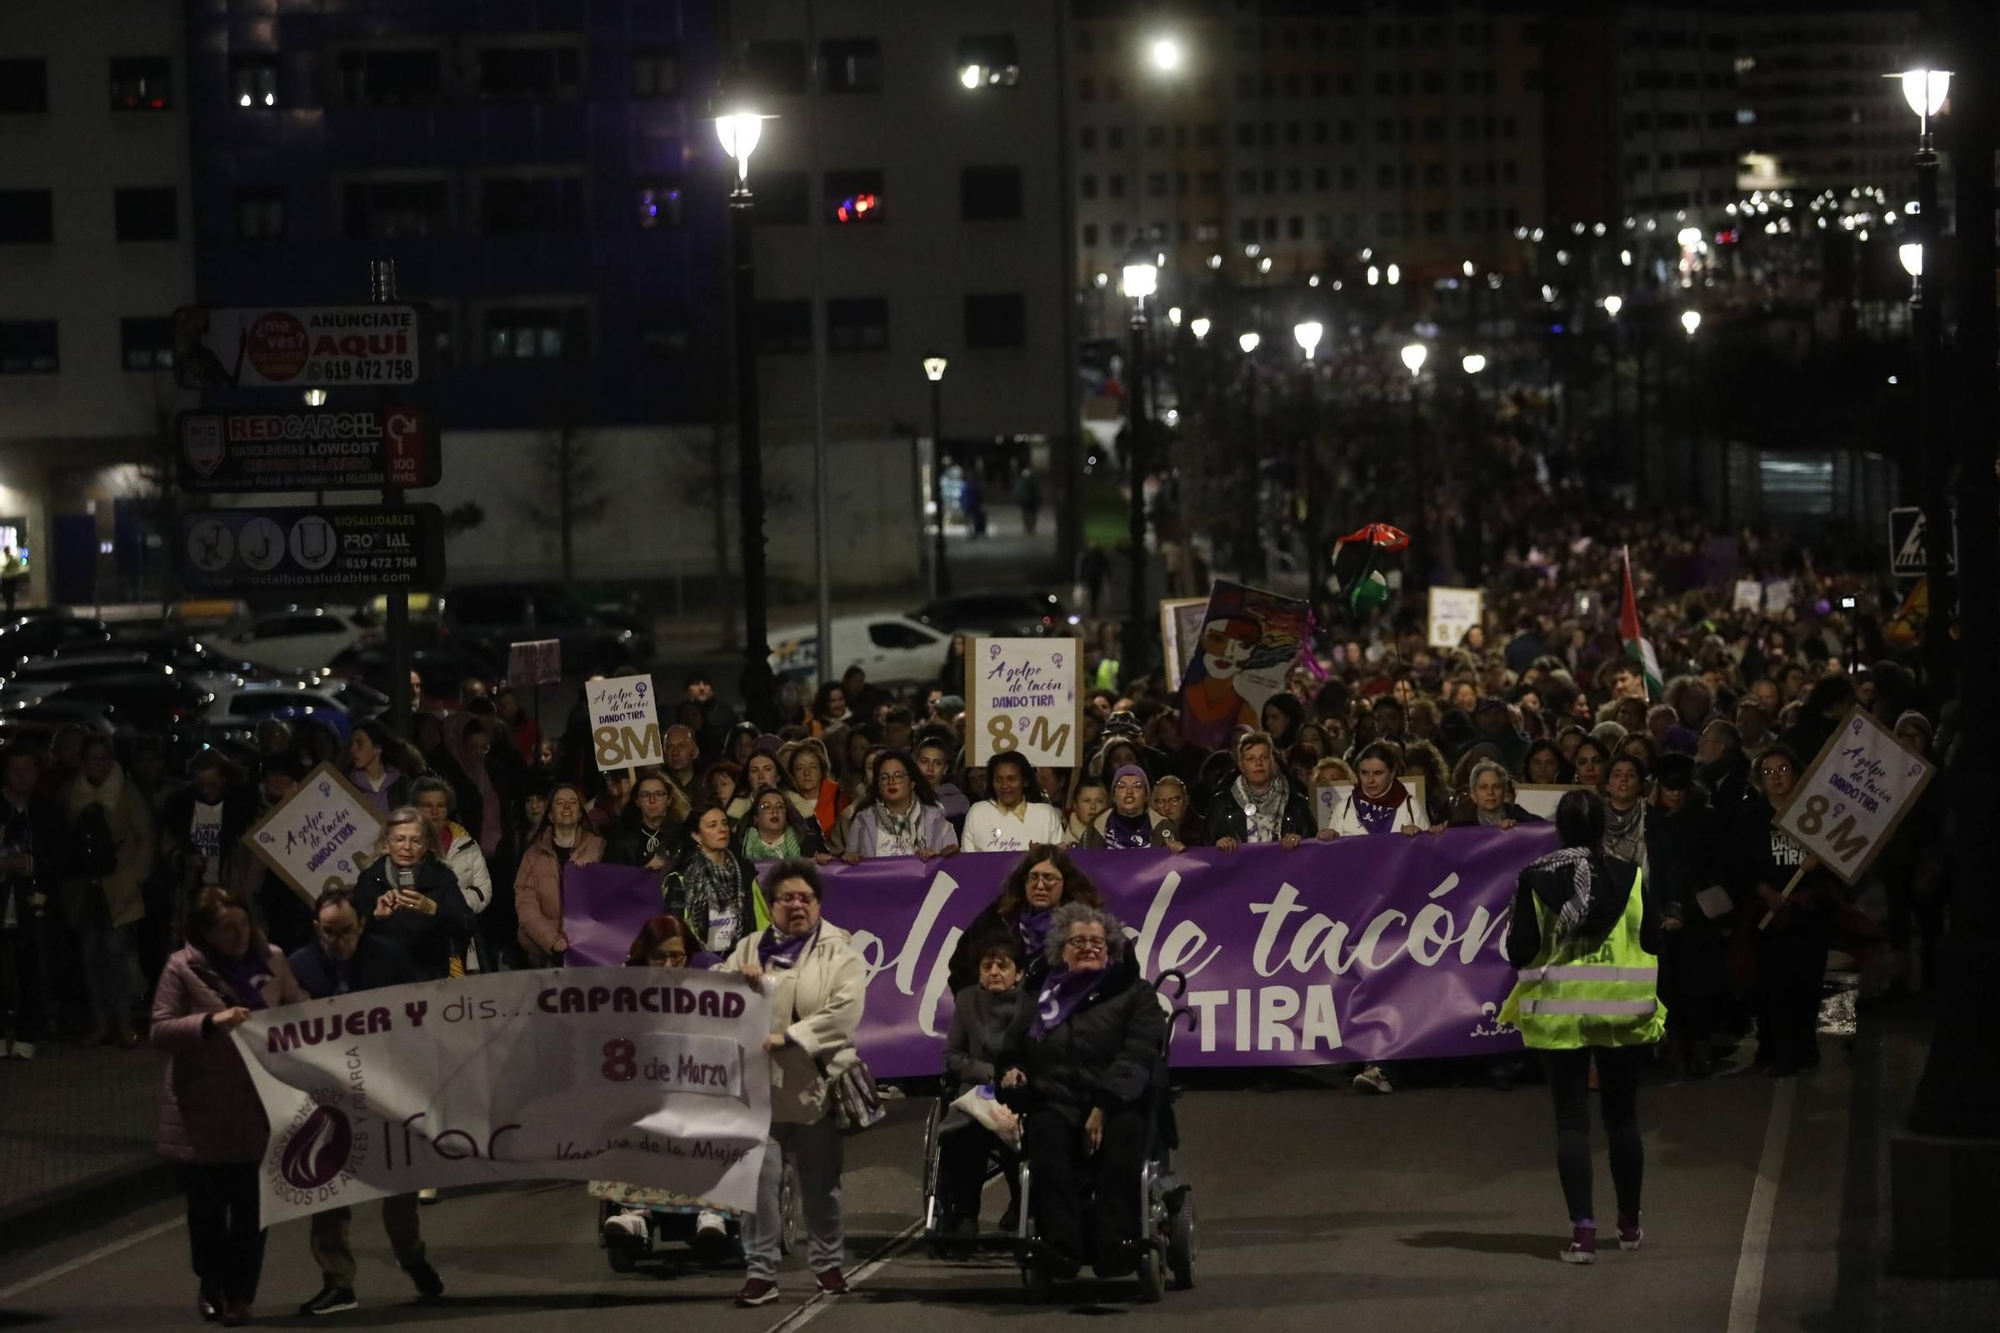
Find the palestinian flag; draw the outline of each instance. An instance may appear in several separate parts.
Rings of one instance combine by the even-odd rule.
[[[1336,599],[1357,615],[1373,607],[1385,605],[1390,591],[1381,567],[1384,557],[1403,552],[1411,540],[1406,533],[1386,523],[1371,523],[1337,540],[1328,585]]]
[[[1648,698],[1656,698],[1663,692],[1664,682],[1653,645],[1643,634],[1634,592],[1628,547],[1624,550],[1623,593],[1620,617],[1620,634],[1625,654],[1637,665],[1644,680]]]

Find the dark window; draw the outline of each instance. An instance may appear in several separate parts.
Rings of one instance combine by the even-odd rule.
[[[882,61],[880,43],[874,39],[831,39],[820,42],[820,53],[823,90],[830,93],[880,92],[882,87]]]
[[[825,205],[831,220],[844,224],[880,222],[883,218],[885,195],[883,175],[879,170],[827,171],[824,180]]]
[[[968,166],[961,171],[961,196],[962,216],[965,221],[1018,220],[1022,214],[1022,185],[1020,168],[1012,165]]]
[[[1122,126],[1107,126],[1105,139],[1107,150],[1114,152],[1122,151],[1124,147],[1124,132]]]
[[[957,44],[957,61],[961,83],[969,88],[990,87],[1013,87],[1017,85],[1020,73],[1018,43],[1012,34],[990,34],[962,37]]]
[[[428,105],[440,101],[443,94],[442,54],[436,49],[346,51],[339,54],[336,67],[335,101],[350,106]]]
[[[447,184],[439,180],[348,181],[343,192],[344,233],[350,240],[443,234],[449,228],[449,206]],[[491,195],[488,191],[487,229],[493,231]]]
[[[0,321],[0,374],[41,374],[58,372],[59,367],[57,324],[54,320]]]
[[[22,59],[0,59],[0,114],[32,114],[47,112],[46,66],[43,60],[36,58]]]
[[[1427,95],[1438,95],[1444,92],[1444,76],[1442,71],[1434,70],[1427,70],[1422,73],[1421,80],[1422,92]]]
[[[761,172],[754,185],[754,220],[759,225],[805,225],[809,220],[809,194],[807,173],[800,171]]]
[[[1148,127],[1146,135],[1146,147],[1157,150],[1165,148],[1167,142],[1168,126],[1156,124]]]
[[[235,196],[236,227],[239,240],[283,239],[286,229],[286,196],[284,187],[277,185],[245,185],[236,187]]]
[[[1095,247],[1098,242],[1099,228],[1097,223],[1088,223],[1081,226],[1081,242],[1084,248]]]
[[[669,44],[635,48],[631,57],[632,95],[636,98],[666,98],[678,96],[681,90],[678,48]]]
[[[885,649],[919,649],[936,646],[940,639],[915,627],[892,621],[870,623],[869,636],[873,645]]]
[[[0,244],[43,244],[53,242],[53,193],[49,190],[0,190]]]
[[[1391,189],[1395,187],[1395,167],[1390,164],[1380,164],[1377,168],[1376,186],[1380,189]]]
[[[1079,144],[1081,149],[1085,151],[1094,151],[1097,146],[1097,134],[1095,126],[1082,126],[1079,131]]]
[[[584,224],[586,183],[581,177],[569,176],[521,178],[513,177],[490,178],[483,183],[481,219],[486,234],[563,233],[582,231]]]
[[[1300,240],[1304,238],[1304,220],[1302,216],[1292,215],[1286,221],[1287,238],[1291,240]]]
[[[827,345],[829,352],[861,352],[886,350],[888,345],[888,302],[882,298],[831,298],[826,301]]]
[[[1096,89],[1095,80],[1087,76],[1079,78],[1077,84],[1077,97],[1080,102],[1093,102],[1096,98]]]
[[[1241,194],[1247,194],[1256,193],[1257,175],[1254,169],[1241,169],[1237,175],[1237,192]]]
[[[683,184],[680,177],[668,175],[640,177],[635,183],[635,205],[637,225],[645,229],[680,227],[683,221]]]
[[[793,353],[810,351],[812,346],[811,305],[810,300],[763,300],[756,302],[754,315],[757,349],[763,353]]]
[[[1442,210],[1434,210],[1424,213],[1424,227],[1426,235],[1443,235],[1446,230],[1446,213]]]
[[[479,97],[485,100],[542,100],[577,96],[581,81],[581,52],[575,45],[528,47],[487,47],[477,51]]]
[[[1236,124],[1236,144],[1241,147],[1251,147],[1255,145],[1256,135],[1256,128],[1254,123],[1246,121]]]
[[[1205,122],[1197,125],[1195,138],[1197,147],[1210,148],[1221,147],[1222,129],[1220,122]]]
[[[544,308],[492,308],[485,315],[488,360],[514,359],[574,360],[588,355],[588,310],[583,307],[548,307]]]
[[[123,368],[128,371],[172,370],[173,364],[174,329],[172,317],[155,318],[126,318],[121,320],[121,357]]]
[[[968,348],[981,349],[1025,346],[1026,340],[1026,308],[1023,293],[967,294],[964,303],[965,341]]]
[[[750,42],[746,48],[744,58],[744,77],[754,92],[768,96],[801,95],[807,91],[807,57],[805,45],[799,41],[774,40]]]
[[[110,106],[115,111],[164,111],[172,108],[172,63],[168,57],[114,58],[110,61],[109,76]]]
[[[1081,198],[1088,200],[1096,199],[1098,193],[1098,181],[1096,175],[1086,174],[1079,178],[1079,193]]]
[[[1148,173],[1146,180],[1146,192],[1149,197],[1158,198],[1166,197],[1168,190],[1168,175],[1163,172]]]
[[[1114,173],[1106,176],[1106,190],[1109,197],[1113,199],[1122,199],[1124,194],[1124,178],[1122,174]]]
[[[171,187],[119,188],[114,194],[115,237],[122,242],[172,241],[178,233],[175,189]]]
[[[278,58],[274,55],[257,54],[253,55],[233,55],[230,59],[231,99],[239,108],[256,110],[273,109],[278,105]]]

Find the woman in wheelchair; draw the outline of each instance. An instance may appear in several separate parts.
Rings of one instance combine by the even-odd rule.
[[[955,995],[978,982],[980,942],[998,934],[1019,940],[1028,961],[1028,987],[1037,987],[1044,962],[1044,947],[1053,911],[1063,904],[1080,903],[1101,909],[1103,902],[1098,889],[1061,848],[1051,844],[1033,844],[1027,850],[1005,880],[997,898],[974,919],[955,948],[948,967],[948,984]]]
[[[1034,1173],[1030,1206],[1046,1273],[1067,1281],[1088,1260],[1100,1277],[1120,1277],[1136,1271],[1143,1248],[1140,1186],[1149,1140],[1150,1093],[1163,1055],[1168,1023],[1153,986],[1141,977],[1119,921],[1100,908],[1074,902],[1054,909],[1044,947],[1050,967],[1032,1003],[1022,1007],[998,1063],[1002,1089],[1011,1090],[1026,1114],[1023,1148]]]
[[[996,1062],[1022,1002],[1020,984],[1025,956],[1016,937],[997,932],[974,942],[978,963],[978,982],[957,993],[952,1024],[945,1044],[945,1101],[946,1105],[970,1089],[997,1084]],[[955,1107],[939,1126],[937,1184],[941,1212],[936,1233],[943,1240],[970,1241],[977,1239],[980,1198],[989,1161],[999,1158],[1013,1199],[999,1221],[1000,1232],[1012,1234],[1018,1227],[1018,1182],[1014,1169],[1018,1155],[995,1132]]]

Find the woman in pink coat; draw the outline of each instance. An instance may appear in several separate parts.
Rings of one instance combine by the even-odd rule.
[[[150,1041],[172,1057],[165,1074],[159,1111],[158,1149],[163,1157],[181,1163],[192,1262],[199,1284],[198,1308],[203,1317],[234,1328],[247,1320],[262,1270],[265,1236],[258,1223],[258,1163],[268,1139],[268,1121],[230,1032],[258,1010],[308,1000],[281,953],[264,939],[242,898],[232,890],[211,886],[200,893],[190,917],[190,942],[169,958],[156,987]]]

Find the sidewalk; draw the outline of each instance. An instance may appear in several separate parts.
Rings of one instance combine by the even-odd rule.
[[[172,1189],[172,1171],[154,1152],[154,1119],[165,1057],[145,1046],[130,1050],[43,1043],[32,1062],[0,1061],[0,1250],[47,1239],[51,1231],[102,1223],[105,1213],[152,1201]]]

